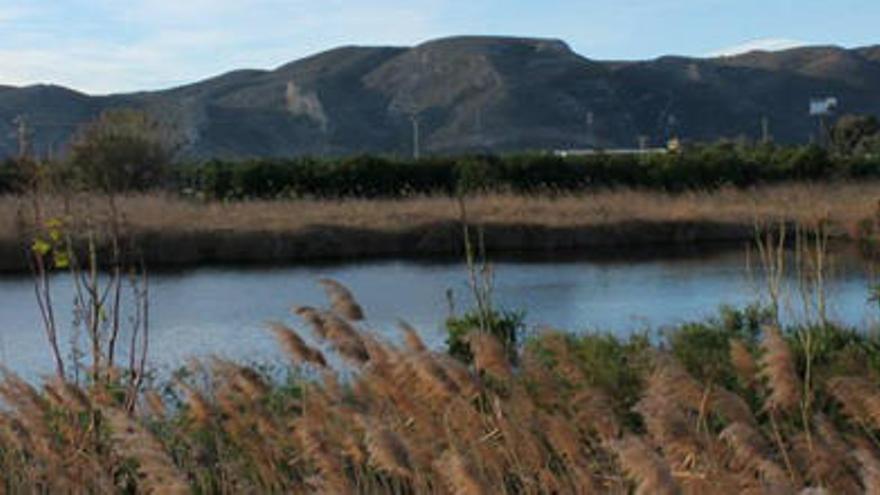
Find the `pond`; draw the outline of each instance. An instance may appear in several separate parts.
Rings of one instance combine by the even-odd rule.
[[[187,358],[216,355],[240,361],[270,362],[281,358],[272,336],[266,331],[266,321],[281,321],[308,334],[305,326],[289,311],[293,305],[325,305],[323,293],[315,281],[326,276],[346,283],[366,310],[368,329],[397,338],[396,323],[401,318],[416,327],[430,346],[442,348],[444,340],[442,323],[450,313],[449,291],[456,311],[469,306],[468,274],[462,263],[389,260],[349,264],[269,268],[217,267],[151,275],[151,327],[150,362],[165,370],[185,364]],[[766,283],[758,269],[747,269],[749,257],[743,249],[710,254],[609,259],[506,260],[494,264],[495,283],[494,298],[500,308],[525,310],[529,328],[548,327],[576,332],[605,331],[623,334],[646,331],[657,332],[663,328],[716,315],[721,305],[743,307],[758,300]],[[42,328],[31,278],[24,276],[0,276],[0,362],[8,368],[31,378],[53,370]],[[868,299],[873,277],[864,262],[844,252],[834,255],[827,287],[829,313],[835,321],[870,329],[880,312]],[[58,318],[62,323],[62,343],[69,348],[73,293],[70,277],[59,275],[53,279]],[[785,274],[789,288],[784,303],[788,322],[804,318],[794,271]]]

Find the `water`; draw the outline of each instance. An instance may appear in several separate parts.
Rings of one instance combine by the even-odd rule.
[[[452,289],[458,310],[467,305],[467,273],[461,263],[430,263],[407,261],[380,261],[348,265],[271,268],[204,268],[177,273],[151,274],[151,364],[167,370],[184,364],[187,358],[216,355],[241,361],[273,361],[281,358],[271,336],[264,330],[266,321],[280,321],[304,330],[300,321],[289,312],[292,305],[324,305],[323,293],[315,282],[320,277],[333,277],[350,287],[366,310],[369,329],[395,336],[395,322],[402,318],[420,330],[428,344],[439,348],[443,343],[442,321],[450,314],[446,291]],[[495,299],[502,308],[527,308],[527,323],[532,329],[543,326],[574,331],[611,331],[622,334],[662,328],[714,316],[721,305],[742,307],[757,300],[761,277],[748,275],[745,252],[737,251],[711,255],[640,260],[524,262],[512,261],[495,263]],[[53,370],[29,277],[0,277],[0,359],[3,365],[28,377],[46,374]],[[867,300],[871,282],[863,263],[852,257],[840,255],[828,287],[831,317],[843,323],[866,328],[874,324],[876,307]],[[70,279],[61,275],[53,280],[64,347],[70,339],[72,289]],[[797,319],[801,299],[789,297],[790,318]]]

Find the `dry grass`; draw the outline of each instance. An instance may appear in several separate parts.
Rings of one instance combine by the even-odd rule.
[[[806,223],[827,215],[836,225],[848,227],[874,213],[880,193],[880,183],[789,184],[744,190],[726,189],[709,192],[692,192],[673,195],[657,192],[628,190],[595,192],[591,194],[544,197],[497,194],[470,198],[467,202],[469,219],[475,223],[541,225],[555,227],[572,227],[607,224],[636,220],[653,222],[672,221],[713,221],[752,224],[755,219],[790,219]],[[334,226],[392,231],[428,224],[459,220],[459,209],[456,200],[444,197],[424,197],[402,200],[354,200],[332,201],[302,200],[201,203],[168,196],[150,195],[124,197],[119,200],[119,208],[134,231],[190,232],[213,231],[263,232],[296,232],[314,226]],[[16,212],[22,201],[19,197],[0,197],[0,239],[14,237],[16,230]],[[106,202],[95,197],[78,197],[69,202],[75,210],[102,211]],[[58,212],[62,207],[62,201],[54,200],[49,208]]]
[[[243,493],[547,494],[556,493],[856,493],[877,489],[880,465],[874,445],[880,389],[867,378],[837,377],[818,386],[824,396],[845,406],[834,422],[819,414],[802,424],[777,396],[799,378],[788,372],[797,367],[772,327],[764,338],[768,357],[758,360],[758,372],[769,379],[750,400],[716,384],[699,382],[681,363],[659,349],[647,348],[639,402],[627,412],[611,402],[614,391],[595,388],[562,337],[547,336],[547,345],[556,350],[550,359],[529,346],[522,353],[518,369],[501,362],[503,354],[488,341],[483,362],[469,366],[425,349],[412,328],[405,349],[381,340],[333,310],[333,292],[328,307],[297,311],[314,327],[318,345],[336,348],[343,357],[357,349],[353,373],[344,379],[313,357],[313,351],[293,329],[279,324],[271,326],[294,363],[304,364],[301,377],[277,384],[253,369],[217,359],[195,367],[189,380],[177,383],[181,404],[159,405],[155,390],[146,392],[135,415],[123,412],[105,388],[52,381],[41,390],[10,375],[0,380],[0,483],[8,492]],[[358,304],[345,288],[329,280],[337,296],[342,293]],[[764,419],[768,410],[776,414],[775,422]]]

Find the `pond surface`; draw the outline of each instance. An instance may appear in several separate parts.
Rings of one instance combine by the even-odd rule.
[[[209,268],[151,275],[151,362],[162,370],[183,365],[187,358],[217,355],[241,361],[270,362],[281,358],[273,339],[265,329],[267,321],[280,321],[299,329],[307,330],[289,311],[293,305],[324,305],[323,291],[315,284],[320,277],[332,277],[349,286],[366,310],[369,329],[397,338],[396,321],[402,318],[420,330],[427,343],[438,348],[443,345],[442,322],[451,312],[447,292],[451,290],[457,311],[468,306],[468,274],[462,263],[429,263],[413,261],[378,261],[344,265],[268,268]],[[749,258],[743,250],[716,254],[653,259],[524,261],[495,262],[495,299],[499,307],[527,310],[526,321],[532,329],[544,326],[573,331],[608,331],[623,335],[643,331],[655,332],[663,328],[716,315],[721,304],[742,307],[761,298],[762,276],[747,268]],[[0,277],[0,363],[30,378],[53,371],[30,277]],[[880,312],[868,299],[872,279],[866,265],[852,255],[835,255],[827,290],[830,316],[841,323],[871,328]],[[69,277],[59,276],[53,279],[58,318],[62,323],[62,343],[69,349],[73,291]],[[785,303],[788,321],[804,318],[791,271],[786,277],[791,289]]]

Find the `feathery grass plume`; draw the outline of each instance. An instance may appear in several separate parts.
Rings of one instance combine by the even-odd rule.
[[[377,468],[402,478],[409,478],[413,476],[413,467],[410,456],[409,450],[401,437],[388,428],[370,428],[367,432],[365,442],[371,463]]]
[[[334,311],[345,318],[351,321],[360,321],[364,319],[364,313],[362,307],[357,303],[350,290],[340,283],[334,280],[325,278],[319,280],[319,284],[323,287]]]
[[[369,333],[363,333],[360,336],[368,355],[369,366],[372,371],[381,371],[387,369],[391,362],[401,359],[397,351],[392,347],[385,344],[373,335]]]
[[[601,440],[607,442],[620,436],[621,428],[608,396],[602,390],[594,388],[587,388],[577,392],[572,396],[569,406],[569,410],[576,424],[584,431],[595,430]]]
[[[165,417],[168,412],[164,401],[161,396],[156,390],[149,389],[144,392],[144,403],[148,413],[154,417],[159,418]]]
[[[578,440],[579,436],[578,432],[568,421],[554,414],[542,413],[537,418],[537,424],[545,439],[552,449],[570,465],[576,464],[582,456],[581,447]]]
[[[409,351],[418,353],[427,351],[427,347],[422,340],[416,329],[404,321],[400,320],[398,326],[404,336],[404,342],[406,347]]]
[[[873,495],[880,494],[880,461],[870,445],[865,442],[855,448],[854,456],[859,463],[860,469],[861,484],[864,489],[863,493]]]
[[[868,380],[861,377],[849,376],[845,377],[835,377],[828,380],[826,388],[829,392],[841,405],[844,413],[855,421],[868,425],[876,429],[880,428],[880,390]]]
[[[657,453],[642,440],[634,435],[630,434],[612,443],[612,449],[617,455],[624,470],[636,483],[635,494],[640,495],[649,495],[676,494],[680,492],[678,487],[674,481],[669,467]]]
[[[324,319],[322,312],[314,308],[306,306],[294,307],[293,313],[302,318],[310,327],[312,332],[317,338],[322,340],[327,338],[327,332]]]
[[[255,402],[260,400],[270,393],[270,387],[260,375],[254,370],[250,368],[242,366],[235,366],[234,371],[230,378],[231,384],[245,397],[250,401]]]
[[[185,393],[185,404],[187,408],[187,415],[197,426],[204,427],[208,425],[213,416],[213,407],[201,392],[197,391],[193,386],[180,381],[179,385]]]
[[[568,390],[585,381],[583,379],[574,382],[568,381],[558,373],[558,369],[552,364],[538,356],[527,347],[524,356],[520,361],[521,369],[519,376],[523,379],[524,383],[529,385],[529,397],[535,406],[550,410],[567,407],[568,394],[560,394],[559,390]]]
[[[564,485],[554,472],[550,468],[545,466],[539,470],[536,477],[538,493],[552,493],[550,494],[561,493],[564,491]]]
[[[440,366],[445,374],[457,388],[450,388],[450,393],[457,394],[466,399],[470,400],[481,392],[479,381],[477,379],[462,362],[446,354],[432,354],[431,359]]]
[[[656,352],[652,358],[653,369],[648,379],[647,388],[653,395],[669,397],[675,400],[678,404],[691,410],[703,414],[706,403],[706,388],[695,379],[690,374],[675,358],[668,354],[661,352]]]
[[[54,376],[50,381],[44,383],[44,390],[47,394],[47,397],[53,398],[56,406],[62,408],[78,413],[88,411],[92,409],[92,405],[91,401],[84,391],[74,384],[71,383]]]
[[[701,454],[704,449],[696,435],[694,427],[683,409],[670,396],[653,393],[649,390],[647,394],[639,401],[633,409],[641,415],[646,428],[654,443],[660,447],[671,467],[676,470],[687,469],[693,469],[696,465]]]
[[[822,440],[833,450],[840,454],[839,457],[844,457],[851,449],[840,433],[830,419],[822,413],[816,413],[813,418],[813,425],[816,432]]]
[[[761,368],[761,375],[767,379],[771,393],[765,400],[765,407],[769,410],[791,413],[800,405],[802,385],[796,371],[792,352],[777,326],[767,326],[764,330],[764,334],[761,344],[764,353],[760,360]]]
[[[48,466],[60,465],[58,457],[59,453],[52,445],[55,435],[54,428],[49,425],[48,421],[51,410],[50,403],[45,399],[29,384],[16,375],[2,368],[3,377],[0,381],[0,398],[5,406],[13,412],[16,428],[19,433],[18,437],[27,443],[30,454],[43,459]]]
[[[744,386],[749,387],[753,385],[757,378],[759,369],[752,354],[745,343],[738,339],[731,339],[729,342],[731,363],[737,375]]]
[[[560,377],[568,382],[570,387],[585,382],[585,376],[579,365],[579,361],[572,351],[570,337],[557,330],[543,329],[540,338],[539,345],[526,347],[521,362],[524,368],[534,371],[549,367]],[[537,354],[552,355],[552,364]]]
[[[429,397],[437,401],[446,401],[458,395],[462,391],[457,384],[449,375],[444,367],[440,365],[434,357],[428,353],[422,353],[408,358],[406,362],[408,364],[407,368],[413,372],[420,385],[428,392]]]
[[[756,420],[749,406],[743,398],[736,394],[722,387],[714,387],[710,392],[708,398],[708,408],[717,416],[724,419],[728,423],[733,423],[738,422],[751,425],[757,424]]]
[[[461,495],[489,495],[493,492],[476,469],[474,469],[473,463],[468,461],[461,453],[453,450],[448,450],[434,462],[434,471],[439,475],[451,492]]]
[[[763,483],[779,486],[789,486],[791,481],[785,470],[776,463],[771,457],[773,451],[758,431],[748,424],[740,423],[733,423],[725,428],[718,437],[730,447],[737,465],[754,472],[759,475]]]
[[[848,453],[844,453],[842,457],[825,443],[821,435],[815,435],[810,438],[803,431],[792,437],[792,456],[799,472],[804,473],[806,480],[810,485],[830,488],[833,493],[858,493],[862,490],[859,481],[848,469],[847,462]]]
[[[342,451],[345,456],[349,458],[354,465],[365,465],[369,460],[369,453],[356,434],[350,433],[342,437]]]
[[[115,409],[104,409],[102,413],[109,423],[113,446],[123,457],[137,461],[138,467],[138,472],[140,476],[138,482],[139,488],[146,493],[186,494],[191,492],[186,478],[177,468],[167,453],[165,447],[147,430],[123,412]]]
[[[298,423],[297,427],[294,431],[302,446],[307,459],[313,463],[321,476],[315,480],[317,485],[322,488],[328,493],[355,493],[355,488],[347,475],[344,462],[337,453],[339,450],[329,443],[319,424],[314,424],[314,420],[306,418],[306,420]]]
[[[369,355],[360,334],[348,322],[332,313],[323,314],[326,337],[340,355],[356,365],[361,366],[365,364],[369,361]]]
[[[269,327],[284,351],[291,359],[296,364],[311,364],[324,369],[328,365],[322,353],[318,350],[308,346],[296,332],[281,323],[269,323]]]
[[[496,337],[486,332],[474,331],[469,334],[467,338],[474,360],[474,365],[477,371],[484,371],[498,378],[505,379],[511,378],[512,372],[510,363],[506,349]]]
[[[832,457],[840,463],[842,468],[848,469],[852,473],[857,473],[859,469],[858,463],[852,455],[852,448],[843,438],[829,418],[819,412],[813,416],[813,424],[816,435],[819,439],[831,453]]]

